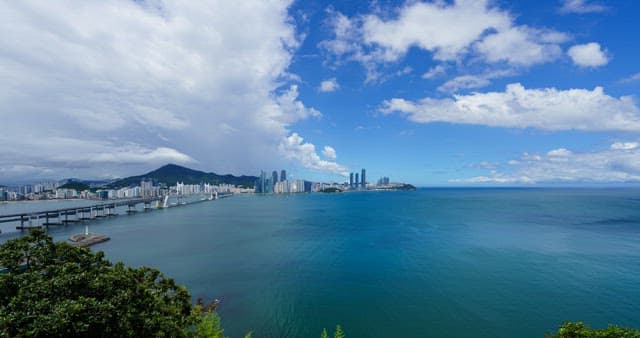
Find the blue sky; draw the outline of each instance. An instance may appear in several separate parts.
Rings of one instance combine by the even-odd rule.
[[[255,174],[261,169],[287,168],[292,176],[327,181],[342,181],[345,173],[366,168],[371,182],[381,176],[422,185],[535,185],[632,184],[640,181],[640,109],[638,105],[640,38],[635,34],[640,7],[637,1],[374,1],[248,1],[238,4],[223,2],[122,1],[99,2],[13,2],[0,10],[0,78],[8,87],[0,97],[0,116],[6,122],[0,144],[0,182],[68,177],[103,178],[136,174],[171,161],[207,171]]]

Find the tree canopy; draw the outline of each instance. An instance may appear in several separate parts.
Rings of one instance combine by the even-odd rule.
[[[581,322],[568,322],[561,325],[557,333],[547,335],[547,338],[640,338],[640,331],[636,329],[620,327],[614,325],[610,325],[606,328],[602,329],[593,329]]]
[[[147,267],[135,268],[127,267],[122,263],[113,264],[106,260],[102,252],[94,253],[88,249],[74,247],[66,243],[55,243],[41,230],[35,229],[28,236],[8,241],[0,246],[0,265],[6,269],[0,276],[0,336],[18,337],[22,336],[45,337],[61,336],[70,337],[90,336],[101,337],[143,336],[148,337],[175,337],[188,336],[190,332],[186,329],[199,323],[201,316],[192,305],[190,294],[185,287],[177,285],[173,279],[165,277],[160,271]]]

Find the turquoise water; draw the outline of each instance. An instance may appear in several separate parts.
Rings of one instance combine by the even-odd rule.
[[[112,240],[94,247],[105,252],[109,258],[137,266],[150,264],[188,286],[195,297],[221,298],[220,312],[227,333],[235,338],[252,329],[255,337],[318,337],[322,328],[341,324],[349,337],[542,337],[566,320],[583,320],[596,327],[612,323],[640,328],[640,189],[423,189],[413,192],[379,192],[274,196],[237,196],[221,200],[91,222],[90,230],[112,236]],[[84,228],[80,225],[51,228],[50,233],[60,241]],[[13,235],[1,234],[0,241]]]

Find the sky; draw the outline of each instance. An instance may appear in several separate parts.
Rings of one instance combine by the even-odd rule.
[[[64,178],[105,179],[139,174],[169,163],[220,173],[258,175],[260,171],[287,169],[290,177],[343,182],[350,172],[366,168],[369,182],[383,176],[421,186],[635,185],[640,182],[640,37],[637,33],[640,10],[639,1],[554,0],[532,1],[459,0],[455,1],[195,1],[129,0],[41,1],[6,1],[0,8],[0,184]]]

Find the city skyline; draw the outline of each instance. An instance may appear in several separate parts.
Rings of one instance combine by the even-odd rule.
[[[370,167],[369,177],[392,176],[419,186],[494,186],[637,185],[640,181],[640,108],[637,97],[640,86],[637,45],[640,40],[633,32],[640,5],[637,1],[555,0],[520,2],[458,0],[454,1],[382,1],[358,2],[302,1],[246,2],[242,7],[232,2],[123,1],[115,2],[11,2],[0,8],[0,76],[6,88],[0,96],[0,184],[80,177],[99,180],[130,176],[169,162],[218,173],[251,174],[263,168],[289,168],[290,176],[317,181],[349,181],[349,173]]]

